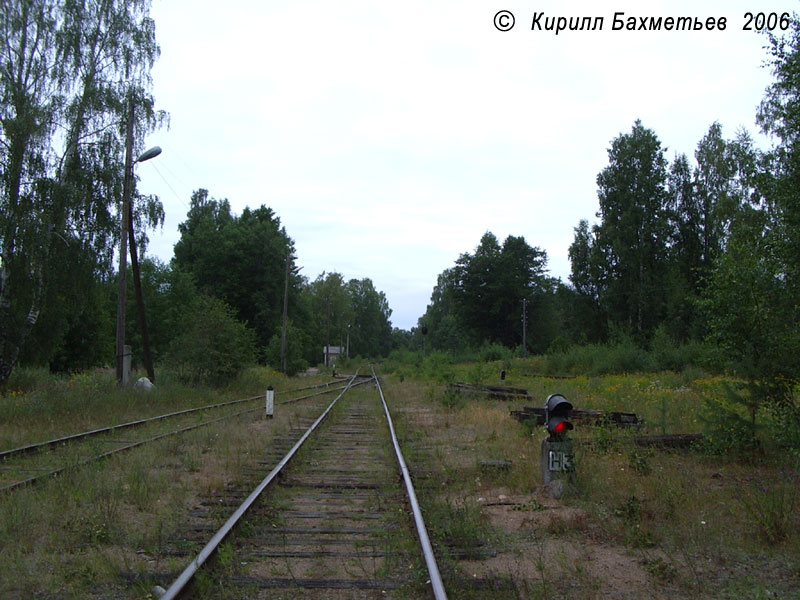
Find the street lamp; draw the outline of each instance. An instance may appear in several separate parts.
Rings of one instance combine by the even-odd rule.
[[[149,149],[140,155],[136,160],[132,162],[133,130],[133,104],[131,101],[129,109],[129,116],[126,140],[126,152],[122,208],[121,231],[118,283],[118,299],[116,333],[116,374],[118,385],[127,385],[127,374],[124,366],[125,344],[125,326],[126,282],[128,243],[128,232],[131,225],[130,217],[131,209],[130,200],[133,177],[133,168],[135,163],[143,162],[159,155],[162,150],[157,146]]]
[[[154,146],[143,153],[136,159],[135,163],[143,162],[151,159],[161,154],[162,150],[159,146]]]

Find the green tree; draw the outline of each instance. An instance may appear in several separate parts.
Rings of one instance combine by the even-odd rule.
[[[190,275],[156,259],[145,259],[140,263],[143,295],[146,308],[152,357],[154,361],[160,361],[164,359],[173,340],[180,336],[186,315],[193,307],[198,295],[193,279]],[[141,333],[137,317],[132,311],[127,311],[126,337],[133,349],[133,359],[136,364],[142,364],[143,359]],[[133,282],[128,279],[128,298],[134,297]],[[117,289],[115,280],[112,291],[113,297],[109,303],[115,305]]]
[[[776,136],[780,141],[767,156],[774,177],[761,182],[762,189],[766,189],[766,205],[772,216],[776,257],[780,260],[788,293],[794,300],[794,307],[800,306],[800,203],[800,112],[800,22],[795,16],[792,20],[791,30],[786,37],[780,38],[770,35],[771,63],[775,80],[768,89],[758,111],[757,119],[764,133]],[[795,310],[793,316],[798,316]]]
[[[646,337],[662,321],[665,310],[665,278],[668,263],[667,248],[670,230],[666,201],[667,165],[660,142],[654,132],[646,128],[637,119],[630,134],[624,134],[615,139],[608,151],[609,164],[597,177],[600,210],[597,215],[601,220],[596,232],[596,243],[602,260],[600,264],[602,271],[600,297],[612,325],[623,328],[640,337]]]
[[[304,353],[310,345],[310,341],[307,335],[303,330],[296,327],[291,319],[287,322],[286,345],[286,374],[292,376],[308,368],[309,363],[304,357]],[[271,365],[276,369],[279,369],[281,364],[281,333],[276,333],[269,341],[266,351],[266,355],[267,363]]]
[[[539,339],[545,339],[551,335],[544,326],[547,318],[543,314],[546,304],[542,299],[552,288],[552,281],[546,277],[547,254],[539,248],[530,246],[523,237],[508,236],[501,247],[495,235],[488,231],[482,237],[473,254],[463,253],[452,268],[446,270],[440,275],[424,317],[420,321],[420,326],[428,327],[429,348],[451,351],[454,355],[459,347],[498,343],[512,348],[522,344],[522,321],[523,299],[528,302],[529,340]]]
[[[570,282],[575,293],[574,298],[561,291],[560,295],[568,301],[570,320],[569,335],[572,340],[581,343],[602,341],[606,336],[605,327],[607,319],[602,309],[600,294],[602,286],[602,257],[596,242],[597,225],[590,230],[588,220],[581,220],[574,230],[574,239],[568,251],[571,267]]]
[[[460,348],[466,346],[466,337],[465,328],[459,321],[455,305],[456,283],[454,267],[444,270],[437,278],[437,283],[433,289],[430,302],[423,317],[419,319],[415,338],[420,350],[423,345],[430,348],[448,351],[455,355]],[[420,339],[422,327],[427,327],[424,341]]]
[[[96,265],[90,272],[99,277],[110,271],[117,226],[112,207],[121,194],[124,129],[129,101],[135,104],[134,124],[138,141],[164,117],[154,112],[148,73],[158,55],[153,23],[149,16],[149,0],[124,0],[88,3],[65,0],[21,0],[0,4],[0,164],[0,364],[0,382],[6,381],[41,312],[53,309],[44,302],[60,266],[59,255],[69,245],[71,254],[90,258]],[[143,201],[149,211],[139,210],[137,215],[164,216],[156,199],[148,198]],[[51,323],[68,324],[69,319],[55,319]],[[58,299],[58,292],[50,290],[50,299]],[[75,270],[75,275],[85,276],[87,270]]]
[[[239,217],[233,215],[228,201],[210,198],[207,190],[201,189],[193,193],[187,219],[179,225],[180,239],[174,249],[174,267],[192,275],[199,290],[223,300],[235,309],[237,318],[255,330],[260,347],[266,346],[269,340],[282,327],[282,318],[286,259],[294,254],[294,244],[279,219],[270,208],[263,206],[255,210],[246,208]],[[302,281],[294,268],[290,274],[290,307],[297,301]]]
[[[390,318],[392,312],[384,293],[376,290],[372,281],[368,277],[360,280],[352,279],[347,283],[347,291],[349,295],[352,309],[352,320],[346,324],[350,342],[350,356],[378,357],[388,356],[391,346],[392,328]]]
[[[738,148],[741,194],[747,201],[735,215],[726,249],[712,278],[705,299],[711,325],[711,336],[721,347],[738,371],[748,379],[752,405],[793,403],[794,388],[800,378],[800,216],[800,63],[800,23],[793,18],[791,31],[786,38],[770,37],[773,70],[776,80],[768,89],[758,112],[758,121],[765,133],[776,135],[780,142],[769,152],[761,156],[753,152],[749,138],[738,138]]]
[[[343,275],[337,272],[327,273],[323,272],[308,286],[309,304],[311,313],[312,339],[316,341],[314,351],[313,364],[320,362],[325,345],[336,346],[344,346],[346,342],[347,324],[355,322],[352,303],[346,287]]]
[[[199,296],[184,317],[181,327],[182,333],[172,341],[168,355],[168,362],[179,377],[186,382],[217,386],[222,385],[232,380],[248,366],[254,362],[255,339],[252,331],[235,318],[234,310],[223,301],[209,296]]]
[[[498,266],[501,248],[496,236],[490,232],[485,232],[473,254],[464,253],[457,259],[454,271],[455,306],[459,320],[464,326],[474,344],[479,344],[483,341],[495,341],[499,335],[498,326],[501,319],[501,300],[502,290]]]

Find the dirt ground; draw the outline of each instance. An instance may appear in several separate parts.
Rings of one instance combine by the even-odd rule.
[[[476,478],[473,490],[452,496],[443,491],[439,498],[451,505],[479,509],[482,518],[487,520],[499,541],[492,543],[489,555],[457,561],[456,566],[463,579],[471,577],[478,581],[490,581],[495,578],[513,582],[518,598],[597,598],[627,600],[643,598],[665,600],[685,595],[646,571],[646,565],[658,565],[666,558],[656,548],[639,551],[609,543],[607,536],[585,511],[550,497],[541,485],[529,493],[514,493],[503,487],[492,487]],[[472,473],[476,460],[485,450],[480,429],[435,405],[426,406],[415,404],[399,409],[410,428],[425,431],[419,436],[418,449],[434,464],[450,472]]]

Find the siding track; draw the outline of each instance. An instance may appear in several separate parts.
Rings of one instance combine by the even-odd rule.
[[[63,473],[69,469],[80,467],[144,445],[210,425],[263,410],[264,395],[193,408],[92,430],[7,450],[0,451],[0,494],[48,480]],[[296,396],[275,401],[279,404],[293,403],[337,391],[346,387],[341,381],[327,383],[281,392],[282,396]],[[296,397],[297,392],[319,390],[312,393]]]

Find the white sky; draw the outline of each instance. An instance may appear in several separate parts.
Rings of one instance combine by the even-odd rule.
[[[694,149],[713,121],[719,120],[728,139],[742,126],[756,135],[755,111],[772,76],[764,67],[766,37],[743,31],[745,11],[796,11],[799,3],[787,0],[555,1],[484,0],[379,2],[375,1],[154,0],[152,13],[162,54],[153,71],[156,106],[171,113],[171,128],[150,134],[143,146],[159,145],[165,151],[156,159],[137,165],[140,192],[159,194],[167,213],[164,231],[152,233],[149,252],[168,262],[193,191],[203,186],[216,198],[227,198],[238,215],[246,207],[271,206],[295,241],[301,273],[312,279],[324,271],[339,271],[347,279],[369,277],[388,296],[394,326],[409,329],[425,311],[437,276],[464,252],[472,252],[485,231],[492,231],[501,242],[509,235],[519,235],[548,252],[550,274],[568,280],[568,249],[579,219],[596,220],[596,175],[608,164],[607,151],[612,139],[629,131],[637,118],[657,133],[671,161],[677,151],[693,157]],[[615,11],[638,17],[727,17],[727,31],[611,31]],[[542,11],[546,16],[604,16],[603,31],[530,31],[533,14]],[[516,15],[516,28],[502,33],[493,26],[494,14],[505,8]]]

